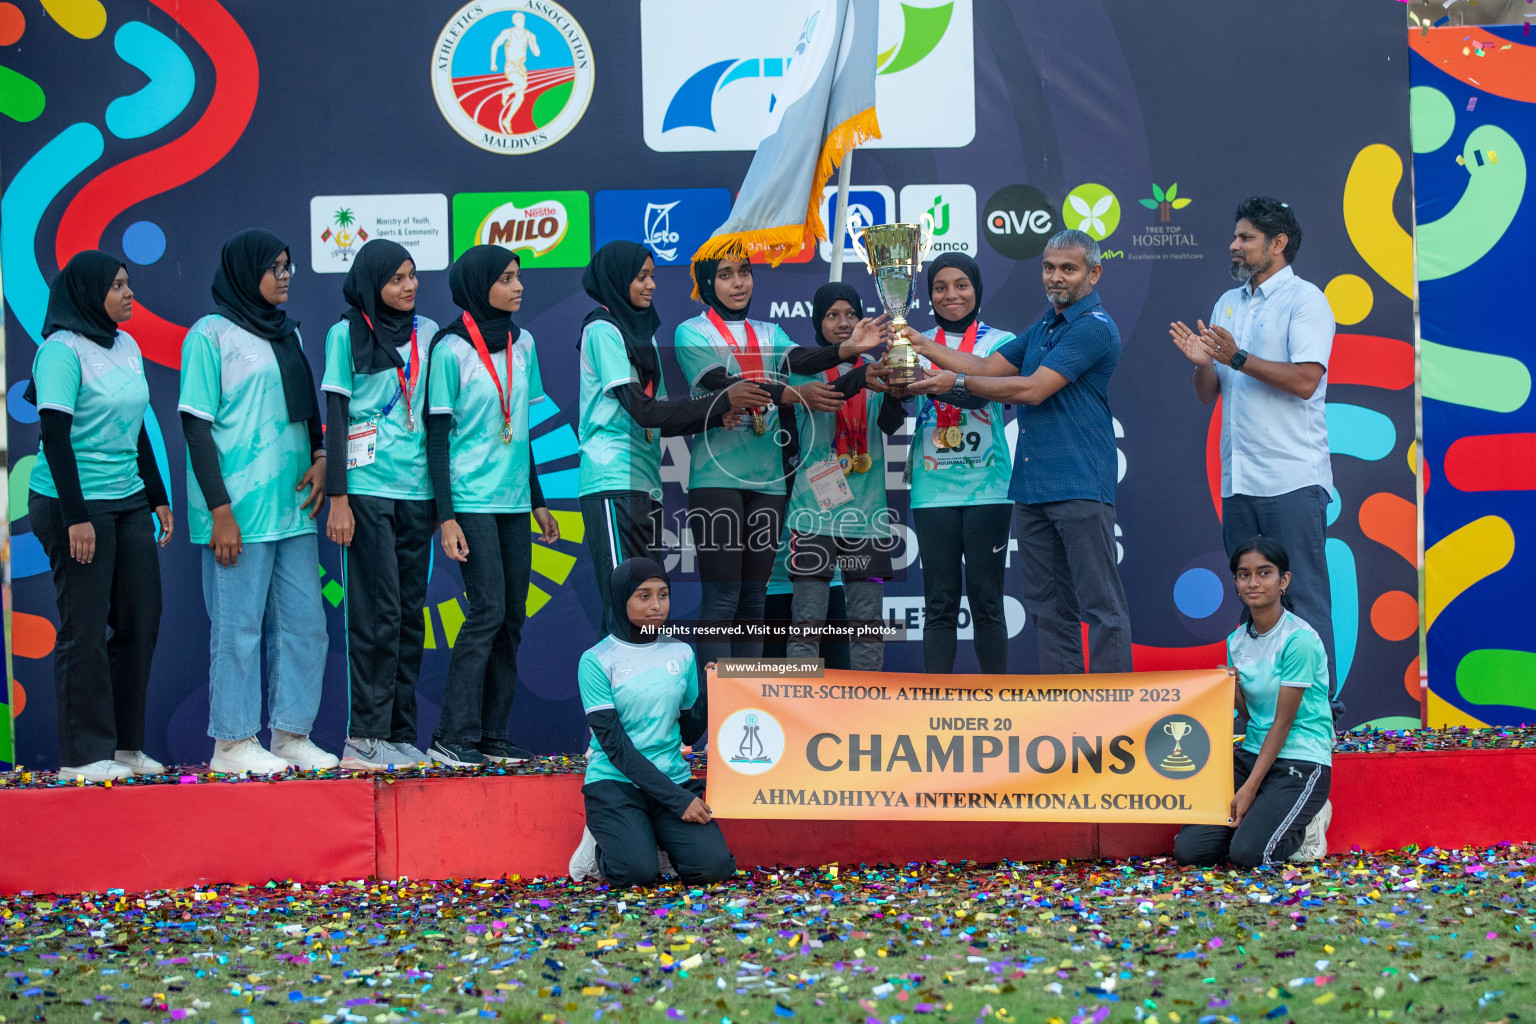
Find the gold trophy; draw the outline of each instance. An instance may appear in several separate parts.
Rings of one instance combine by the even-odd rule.
[[[1172,753],[1161,762],[1161,768],[1167,771],[1184,772],[1195,770],[1196,766],[1192,760],[1181,751],[1181,740],[1193,731],[1191,722],[1179,720],[1164,724],[1163,731],[1174,739],[1174,747]]]
[[[888,348],[887,362],[891,369],[888,384],[907,387],[919,378],[916,349],[899,333],[906,324],[905,314],[915,302],[917,281],[923,263],[932,247],[933,225],[931,217],[925,213],[921,224],[901,223],[868,226],[861,231],[850,228],[854,250],[866,264],[875,281],[878,296],[883,307],[892,317],[891,325],[897,335]]]

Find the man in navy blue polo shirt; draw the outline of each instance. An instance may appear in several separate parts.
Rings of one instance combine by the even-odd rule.
[[[1121,354],[1120,334],[1093,290],[1103,271],[1098,243],[1083,231],[1064,230],[1051,237],[1042,256],[1042,279],[1052,308],[1024,333],[984,359],[936,344],[909,329],[906,336],[938,368],[908,390],[958,401],[972,395],[1018,405],[1018,438],[1009,495],[1017,504],[1017,541],[1024,579],[1024,607],[1037,626],[1041,673],[1083,673],[1080,621],[1089,623],[1089,666],[1095,672],[1130,672],[1133,664],[1128,608],[1118,570],[1114,533],[1117,456],[1108,397],[1109,382]]]

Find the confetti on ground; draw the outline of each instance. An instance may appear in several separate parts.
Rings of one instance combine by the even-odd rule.
[[[558,880],[360,881],[327,885],[212,886],[162,892],[0,897],[0,952],[6,963],[0,1012],[6,1020],[351,1024],[464,1019],[537,1022],[656,1021],[755,1024],[782,1019],[880,1024],[1035,1022],[1211,1024],[1266,1020],[1512,1021],[1536,1002],[1531,933],[1536,924],[1536,845],[1454,850],[1409,848],[1383,856],[1348,855],[1251,871],[1177,868],[1169,859],[990,865],[930,863],[899,868],[833,867],[742,873],[726,885],[622,891]]]
[[[137,777],[111,784],[112,788],[163,785],[189,785],[215,781],[258,784],[274,784],[293,779],[401,779],[578,774],[585,771],[584,756],[545,755],[520,764],[474,766],[462,768],[426,763],[373,773],[342,770],[291,772],[278,778],[259,776],[239,776],[213,773],[206,765],[178,766],[161,776]],[[1457,727],[1440,729],[1380,730],[1365,728],[1339,734],[1335,740],[1336,753],[1437,751],[1452,750],[1536,749],[1536,725],[1476,728]],[[0,773],[0,789],[40,788],[91,785],[77,780],[61,780],[55,771],[20,770]],[[688,753],[687,760],[696,773],[706,768],[707,753]],[[1496,162],[1493,152],[1488,153],[1490,162]]]

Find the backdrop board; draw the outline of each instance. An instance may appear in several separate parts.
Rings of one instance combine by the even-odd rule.
[[[1536,191],[1530,187],[1528,162],[1536,147],[1536,51],[1526,29],[1434,29],[1411,32],[1411,92],[1423,380],[1425,593],[1431,724],[1468,725],[1528,722],[1536,705],[1536,647],[1528,624],[1533,603],[1520,580],[1535,564],[1528,541],[1536,530],[1536,409],[1529,400],[1536,339],[1531,326],[1536,306],[1529,288],[1515,285],[1536,223]],[[1396,165],[1382,154],[1383,172]]]
[[[576,655],[598,638],[599,603],[576,512],[577,328],[590,303],[578,281],[594,245],[619,236],[644,240],[658,253],[663,346],[696,307],[688,299],[687,258],[724,218],[808,4],[758,0],[727,6],[668,0],[616,5],[585,0],[480,0],[476,3],[249,5],[163,1],[107,7],[105,25],[79,14],[92,6],[21,2],[26,24],[0,51],[13,76],[5,88],[0,243],[5,272],[14,549],[17,757],[29,765],[56,764],[51,654],[56,614],[44,557],[26,518],[25,489],[37,443],[37,412],[21,400],[40,332],[48,282],[72,252],[97,245],[126,255],[139,307],[129,327],[149,359],[154,437],[182,526],[187,491],[184,449],[176,414],[180,343],[186,327],[210,308],[209,281],[223,240],[256,224],[287,239],[299,270],[290,301],[319,378],[322,334],[341,312],[341,273],[367,237],[396,237],[416,251],[423,275],[418,308],[440,321],[451,315],[444,266],[481,237],[519,248],[526,287],[520,322],[535,335],[551,401],[538,407],[533,451],[566,535],[552,550],[537,546],[511,739],[539,751],[578,751],[586,741],[575,678]],[[1107,250],[1101,293],[1126,342],[1111,394],[1120,453],[1119,540],[1140,669],[1213,667],[1238,614],[1221,547],[1210,410],[1193,397],[1189,366],[1166,335],[1170,320],[1205,318],[1230,283],[1225,257],[1237,202],[1253,193],[1290,201],[1306,231],[1296,271],[1327,290],[1340,323],[1327,395],[1337,488],[1328,545],[1345,722],[1418,720],[1417,692],[1402,685],[1414,656],[1411,302],[1368,258],[1378,224],[1411,222],[1405,193],[1359,233],[1347,226],[1347,182],[1369,152],[1407,158],[1407,52],[1397,5],[1377,5],[1341,20],[1333,4],[1251,5],[1199,0],[1163,7],[1098,2],[882,0],[877,104],[887,138],[856,155],[852,199],[878,221],[933,213],[942,247],[975,255],[985,280],[984,320],[1020,332],[1046,307],[1036,260],[1048,233],[1064,225],[1090,230]],[[207,620],[200,588],[200,557],[181,534],[162,556],[166,608],[150,693],[149,752],[190,763],[208,758]],[[423,738],[436,724],[448,657],[465,612],[458,569],[438,556],[424,609],[428,646],[420,688]],[[829,247],[759,274],[752,310],[811,344],[810,299],[827,274]],[[683,539],[689,445],[674,438],[665,447],[667,554],[677,582],[674,616],[691,619],[698,603],[696,564]],[[318,738],[338,746],[347,719],[338,549],[323,540],[320,567],[332,643]],[[908,533],[886,596],[886,618],[914,628],[886,653],[892,671],[921,667],[921,554]],[[1011,671],[1037,668],[1014,559],[1007,582]],[[905,522],[905,434],[889,441],[887,486]],[[978,668],[963,619],[959,672]],[[671,393],[685,391],[674,357],[663,352]],[[846,273],[874,305],[868,274],[855,264]]]

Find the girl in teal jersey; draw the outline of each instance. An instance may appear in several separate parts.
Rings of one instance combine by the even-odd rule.
[[[425,602],[435,522],[425,443],[426,396],[424,363],[438,324],[415,313],[417,286],[415,265],[404,245],[385,239],[372,239],[360,249],[346,277],[342,293],[349,307],[326,337],[326,370],[321,384],[327,398],[327,536],[342,546],[349,680],[349,722],[342,766],[359,771],[427,760],[417,743],[415,687],[422,663],[425,622],[421,610]]]
[[[1326,829],[1331,819],[1330,788],[1334,734],[1326,653],[1318,633],[1291,611],[1289,558],[1283,546],[1269,537],[1257,536],[1237,547],[1230,560],[1236,588],[1251,617],[1227,638],[1229,669],[1237,678],[1236,700],[1238,712],[1249,718],[1242,745],[1233,751],[1235,792],[1228,826],[1185,826],[1176,837],[1175,855],[1180,864],[1213,865],[1228,861],[1247,868],[1285,860],[1312,861],[1327,853]]]
[[[938,675],[954,672],[963,565],[976,654],[983,673],[1005,674],[1008,641],[1003,594],[1012,508],[1008,494],[1011,466],[1001,403],[973,397],[954,404],[924,395],[917,398],[915,413],[917,426],[909,456],[911,509],[921,558],[925,605],[923,640],[925,671]],[[976,262],[961,253],[944,253],[928,267],[929,296],[937,326],[923,335],[937,344],[984,357],[1015,336],[979,321],[982,281]],[[932,364],[920,356],[924,369]]]
[[[449,271],[451,297],[463,312],[434,337],[429,362],[428,462],[434,489],[443,551],[461,565],[468,611],[450,657],[441,715],[428,755],[438,762],[455,765],[520,762],[534,755],[508,742],[507,731],[517,683],[517,654],[525,621],[531,562],[530,528],[536,523],[546,545],[559,539],[559,527],[545,503],[530,449],[529,409],[546,399],[533,337],[511,319],[522,303],[519,257],[499,246],[477,245],[460,256]]]
[[[694,536],[702,591],[699,619],[703,627],[720,629],[762,622],[768,581],[782,532],[782,515],[786,497],[785,446],[790,432],[781,427],[780,417],[799,404],[816,412],[835,413],[846,399],[819,374],[881,343],[879,324],[866,324],[840,346],[806,348],[795,345],[776,324],[747,318],[754,285],[754,269],[746,256],[693,263],[694,293],[707,310],[677,326],[676,356],[696,395],[719,391],[745,379],[760,384],[773,403],[747,411],[734,427],[708,429],[695,437],[691,455],[688,525]],[[723,640],[704,636],[697,642],[701,662],[724,657],[761,657],[764,639],[758,634]],[[809,379],[797,387],[785,386],[792,373]]]
[[[182,353],[180,409],[189,462],[189,525],[192,543],[203,546],[203,588],[211,623],[209,735],[217,741],[210,767],[219,772],[276,773],[290,768],[335,768],[340,760],[310,741],[309,732],[319,708],[328,641],[321,593],[314,519],[324,499],[325,454],[312,373],[295,322],[282,311],[295,270],[287,245],[270,232],[251,228],[226,242],[212,286],[216,312],[197,321],[187,334]],[[262,631],[268,633],[271,752],[256,740],[261,711],[260,671]]]
[[[877,626],[882,619],[883,581],[891,576],[895,515],[888,505],[885,483],[884,436],[897,432],[906,421],[900,398],[883,381],[889,370],[883,363],[864,363],[859,355],[840,364],[823,375],[847,401],[837,413],[822,413],[800,406],[797,417],[797,444],[802,454],[786,516],[790,533],[789,570],[793,588],[791,617],[798,633],[786,646],[790,658],[816,658],[819,632],[826,624],[830,582],[836,568],[842,571],[849,624],[862,628]],[[863,325],[862,299],[852,286],[838,282],[821,286],[813,300],[813,320],[819,344],[840,349]],[[854,638],[850,656],[854,671],[879,671],[883,666],[883,640],[867,633]],[[791,386],[810,384],[813,378],[797,374],[790,377]]]
[[[582,655],[577,673],[580,693],[592,735],[583,790],[586,821],[582,842],[571,858],[569,873],[575,881],[599,877],[615,888],[653,884],[668,867],[688,885],[722,881],[735,873],[735,861],[704,799],[704,780],[694,778],[679,749],[699,739],[709,724],[691,649],[664,631],[670,608],[670,581],[662,565],[650,558],[636,557],[623,561],[611,574],[608,592],[611,617],[622,625]],[[660,853],[665,853],[671,864],[661,864]]]
[[[686,435],[735,422],[732,410],[769,405],[772,397],[756,383],[739,380],[720,391],[668,402],[654,334],[661,321],[654,307],[654,262],[648,250],[638,243],[614,240],[597,251],[583,277],[584,290],[599,304],[584,319],[580,343],[580,465],[578,483],[587,544],[602,593],[612,569],[630,555],[655,556],[661,544],[661,437]],[[611,630],[623,625],[605,620],[605,627]]]
[[[160,522],[162,548],[172,538],[173,517],[144,422],[150,403],[143,359],[133,338],[117,326],[131,317],[133,294],[123,260],[95,250],[74,255],[50,286],[43,331],[27,396],[39,409],[41,444],[29,481],[28,515],[52,569],[59,619],[54,669],[61,777],[96,782],[163,773],[163,766],[143,752],[147,687],[161,611],[161,583],[150,509]]]

